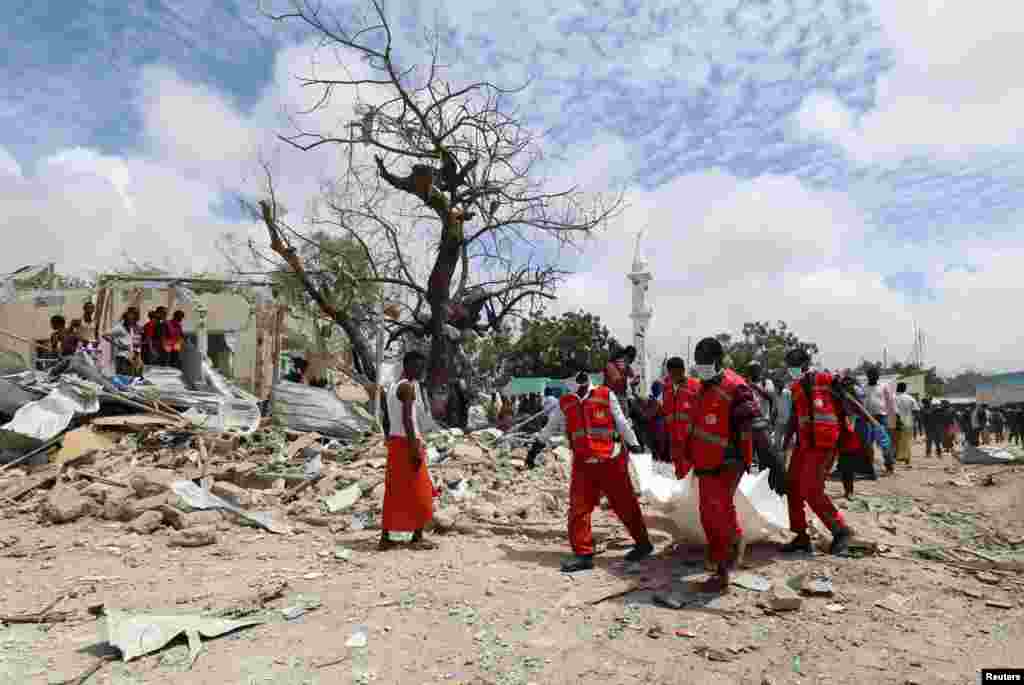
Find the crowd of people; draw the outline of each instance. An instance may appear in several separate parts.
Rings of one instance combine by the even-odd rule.
[[[115,374],[127,376],[141,376],[144,365],[181,367],[181,358],[185,341],[184,326],[185,312],[179,309],[168,319],[168,307],[161,306],[149,312],[147,324],[140,326],[139,308],[132,306],[126,309],[121,318],[109,333],[99,336],[113,344]],[[46,357],[57,358],[75,355],[80,349],[96,355],[99,341],[96,335],[95,306],[91,301],[85,301],[81,318],[74,318],[68,323],[64,315],[55,315],[50,318],[51,333],[48,346],[39,351]]]
[[[924,440],[926,458],[941,457],[961,445],[985,445],[1008,441],[1024,445],[1024,404],[994,408],[983,404],[955,406],[946,400],[914,397],[904,382],[884,383],[878,367],[867,368],[863,381],[851,370],[813,370],[809,354],[800,347],[787,352],[784,376],[768,377],[760,363],[750,363],[745,378],[724,365],[721,343],[710,337],[699,342],[689,374],[679,356],[668,360],[664,376],[652,383],[648,396],[642,396],[632,368],[637,352],[630,346],[613,355],[604,371],[603,384],[592,386],[588,373],[580,372],[568,394],[553,389],[519,399],[519,420],[539,413],[536,438],[526,457],[525,468],[533,468],[550,437],[565,435],[573,455],[568,536],[574,553],[561,566],[566,573],[593,567],[590,516],[603,495],[636,542],[626,559],[639,562],[653,551],[625,467],[628,452],[649,450],[657,460],[673,464],[677,478],[698,478],[700,515],[708,542],[706,558],[713,588],[726,589],[729,573],[743,553],[743,534],[732,502],[742,474],[755,465],[766,471],[773,491],[786,494],[793,539],[781,548],[784,553],[811,551],[806,509],[810,509],[833,535],[830,553],[845,556],[851,535],[842,514],[825,491],[825,481],[834,474],[842,481],[845,498],[853,497],[855,479],[896,475],[896,465],[910,466],[912,446],[916,440]],[[513,401],[496,395],[500,427],[513,425]]]

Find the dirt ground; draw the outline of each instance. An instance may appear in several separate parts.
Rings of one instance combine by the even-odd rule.
[[[558,562],[567,551],[563,513],[533,510],[524,516],[478,518],[462,531],[435,536],[438,551],[375,551],[379,529],[331,532],[331,528],[298,523],[289,537],[221,522],[216,545],[193,548],[169,548],[167,527],[147,536],[126,532],[125,524],[91,517],[60,525],[45,525],[25,506],[6,505],[0,530],[0,614],[17,615],[37,612],[65,593],[70,595],[55,608],[71,613],[64,622],[0,627],[0,684],[75,682],[104,652],[101,624],[87,609],[96,605],[126,609],[214,610],[231,607],[279,579],[289,583],[285,596],[267,605],[277,609],[295,604],[298,595],[318,598],[322,605],[293,620],[277,620],[209,640],[189,670],[184,637],[162,651],[126,663],[112,658],[86,684],[285,685],[355,682],[346,642],[358,624],[368,626],[368,682],[414,685],[439,682],[511,685],[571,683],[896,684],[974,683],[980,667],[1024,666],[1024,582],[1019,572],[976,571],[987,563],[963,547],[993,558],[1024,551],[1024,467],[962,466],[949,458],[925,459],[919,442],[911,465],[875,482],[858,481],[856,500],[843,504],[858,536],[879,542],[882,554],[840,560],[820,552],[812,558],[783,559],[774,544],[758,544],[748,552],[750,571],[780,582],[802,573],[831,577],[833,597],[805,597],[799,610],[777,613],[768,609],[768,594],[735,587],[726,597],[677,611],[654,604],[652,594],[684,576],[700,577],[701,548],[672,549],[666,536],[654,534],[659,556],[631,569],[620,558],[631,542],[607,510],[595,515],[595,533],[604,550],[594,571],[570,577],[559,573]],[[514,492],[566,487],[539,474]],[[906,604],[884,608],[875,604],[896,593]],[[842,487],[833,481],[828,489],[837,498]]]

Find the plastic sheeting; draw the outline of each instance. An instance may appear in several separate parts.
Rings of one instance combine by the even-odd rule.
[[[632,454],[630,468],[634,484],[652,503],[660,515],[648,517],[650,526],[673,534],[676,542],[686,544],[706,544],[706,538],[699,517],[698,490],[699,484],[692,473],[682,480],[676,480],[672,465],[654,461],[651,454]],[[767,470],[754,475],[744,474],[735,497],[736,506],[745,539],[749,542],[761,541],[780,530],[788,530],[789,522],[786,500],[769,489]]]
[[[958,456],[960,463],[966,464],[989,465],[1021,463],[1024,459],[1024,450],[1018,447],[1008,446],[1004,448],[983,446],[975,447],[967,445],[962,450]]]
[[[83,383],[64,380],[56,388],[43,398],[26,404],[17,410],[12,420],[7,424],[0,426],[0,430],[10,431],[42,441],[51,439],[66,429],[76,414],[96,414],[99,410],[98,388],[94,389]]]
[[[17,385],[7,380],[0,379],[0,415],[11,417],[23,406],[39,399],[39,395],[24,390]]]
[[[354,402],[341,400],[331,391],[302,384],[282,381],[273,387],[271,399],[273,416],[276,421],[294,430],[309,432],[316,432],[322,435],[343,439],[354,439],[373,430],[374,420],[371,414]]]

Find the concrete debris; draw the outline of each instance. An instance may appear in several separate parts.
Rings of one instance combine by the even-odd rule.
[[[215,481],[209,490],[214,494],[241,507],[247,507],[253,504],[250,491],[233,483],[224,481]]]
[[[148,510],[142,513],[128,525],[128,529],[139,534],[151,534],[161,526],[163,522],[163,514],[159,511]]]
[[[90,513],[93,505],[92,501],[71,488],[61,487],[53,490],[44,501],[41,510],[42,517],[51,523],[60,524],[74,521]]]
[[[214,544],[217,539],[215,531],[208,527],[202,527],[188,528],[173,532],[170,537],[169,542],[169,546],[180,547],[199,547]]]
[[[894,593],[882,599],[878,600],[873,605],[885,609],[894,613],[904,613],[909,600],[907,597]]]
[[[802,605],[802,599],[799,594],[786,584],[777,582],[773,584],[770,592],[769,603],[770,608],[775,611],[791,611],[800,609]]]

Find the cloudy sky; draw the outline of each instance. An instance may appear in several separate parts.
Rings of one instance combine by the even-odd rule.
[[[854,364],[862,357],[904,359],[911,354],[915,321],[927,334],[927,360],[950,372],[968,365],[997,371],[1024,367],[1018,269],[1024,268],[1024,235],[1015,228],[1024,205],[1024,70],[1007,68],[1022,51],[1024,8],[1004,0],[522,0],[404,0],[386,3],[402,35],[419,36],[424,26],[445,25],[446,54],[458,74],[486,75],[504,84],[532,79],[520,102],[550,134],[548,145],[566,158],[557,175],[594,191],[627,183],[629,209],[569,264],[578,272],[560,292],[559,308],[585,307],[602,315],[621,338],[629,338],[627,281],[636,232],[645,229],[644,249],[655,277],[650,293],[656,311],[651,336],[656,354],[685,353],[686,339],[738,328],[751,319],[786,320],[802,337],[819,342],[827,366]],[[255,159],[273,159],[287,204],[300,209],[314,196],[319,182],[346,162],[341,150],[299,154],[274,143],[274,133],[288,130],[282,116],[310,103],[293,76],[309,73],[313,53],[302,37],[276,28],[255,14],[255,0],[81,0],[73,3],[17,2],[0,29],[0,230],[5,238],[0,271],[52,260],[64,271],[90,271],[123,264],[123,254],[176,269],[211,269],[219,264],[218,236],[252,232],[234,198],[260,189]],[[342,98],[322,124],[349,120],[352,107]]]

